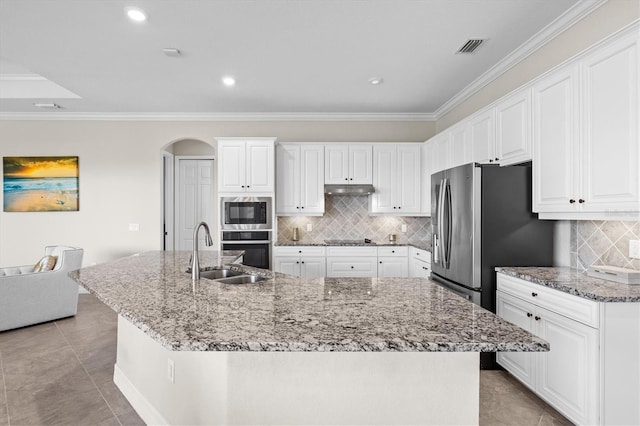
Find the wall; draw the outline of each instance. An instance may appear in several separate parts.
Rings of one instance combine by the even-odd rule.
[[[640,240],[640,222],[626,221],[571,221],[571,266],[585,272],[588,267],[594,264],[614,266],[640,270],[640,259],[633,259],[629,257],[629,239]]]
[[[438,133],[528,82],[550,69],[581,52],[602,39],[640,18],[640,2],[636,0],[610,0],[602,6],[526,58],[503,74],[499,78],[485,86],[472,96],[439,119],[437,123]]]
[[[293,216],[289,217],[278,217],[278,242],[284,242],[291,241],[294,226],[300,228],[300,243],[322,243],[326,239],[352,239],[363,240],[367,237],[376,243],[389,242],[389,234],[397,234],[397,243],[402,244],[413,243],[423,245],[431,245],[431,218],[421,217],[369,216],[368,211],[369,196],[325,196],[325,215],[320,217]],[[407,232],[402,234],[401,229],[402,224],[407,224]],[[313,229],[311,232],[306,231],[307,224],[311,224]]]
[[[274,136],[283,141],[345,141],[349,142],[424,141],[435,133],[435,122],[349,122],[345,121],[289,122],[245,122],[81,121],[0,121],[0,156],[46,156],[79,155],[79,186],[80,212],[18,213],[0,212],[0,266],[33,264],[42,256],[44,245],[63,244],[82,246],[85,250],[84,266],[99,263],[141,251],[161,249],[161,204],[162,152],[174,142],[185,139],[202,141],[215,147],[215,138],[221,136]],[[128,223],[140,224],[139,232],[128,232]]]

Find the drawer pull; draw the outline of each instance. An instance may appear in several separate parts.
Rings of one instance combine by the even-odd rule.
[[[535,320],[537,321],[541,319],[541,317],[537,316],[535,316]]]
[[[531,313],[527,313],[527,317],[531,317],[534,315]]]
[[[354,269],[354,266],[349,267],[352,269]]]
[[[538,293],[533,292],[530,294],[534,297],[537,297],[538,295]]]
[[[395,253],[395,250],[392,250],[392,253]]]
[[[574,204],[575,203],[575,199],[570,199],[569,202],[570,204]]]

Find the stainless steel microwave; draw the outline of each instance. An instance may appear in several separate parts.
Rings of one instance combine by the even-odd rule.
[[[225,230],[272,229],[272,197],[223,197],[221,200],[221,228]]]

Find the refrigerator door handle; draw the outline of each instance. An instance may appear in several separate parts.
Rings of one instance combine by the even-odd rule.
[[[446,208],[446,214],[447,232],[445,236],[446,240],[445,244],[443,246],[443,250],[444,254],[443,259],[445,266],[448,269],[450,265],[452,234],[453,218],[452,205],[451,188],[448,181],[445,184],[444,194],[443,199],[443,203]],[[445,211],[445,208],[442,210]]]
[[[446,179],[441,179],[440,183],[439,194],[438,192],[437,216],[438,226],[437,231],[438,253],[439,263],[443,268],[446,267],[444,263],[444,253],[443,251],[446,241],[443,234],[444,230],[443,222],[444,208],[444,190],[446,183]]]

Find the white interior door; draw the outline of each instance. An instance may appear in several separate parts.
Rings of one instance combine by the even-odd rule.
[[[204,221],[209,225],[211,230],[215,232],[214,170],[213,159],[209,158],[197,159],[177,159],[176,189],[176,231],[175,250],[193,250],[193,230],[199,222]],[[204,234],[200,234],[199,248],[205,249]]]

